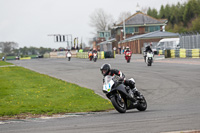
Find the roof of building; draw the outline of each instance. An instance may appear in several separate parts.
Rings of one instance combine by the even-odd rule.
[[[97,44],[97,45],[101,45],[114,42],[115,41],[117,40],[114,38],[111,39]]]
[[[125,20],[125,25],[143,25],[154,24],[158,24],[162,25],[166,23],[165,22],[168,20],[164,19],[160,20],[152,17],[148,15],[141,12],[138,12],[134,14]],[[123,26],[123,21],[117,25],[118,26]]]
[[[133,36],[126,39],[120,42],[123,42],[121,43],[134,40],[143,39],[158,38],[166,38],[175,37],[179,37],[179,33],[166,32],[164,31],[165,32],[158,30],[160,31],[156,31],[144,34],[138,35]]]

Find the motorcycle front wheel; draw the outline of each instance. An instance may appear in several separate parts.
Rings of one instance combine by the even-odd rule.
[[[124,98],[123,97],[122,98],[120,94],[117,94],[111,98],[111,101],[115,109],[120,113],[125,113],[126,111],[126,106]]]
[[[147,103],[143,95],[141,101],[140,99],[137,107],[137,109],[140,111],[145,111],[147,108]]]

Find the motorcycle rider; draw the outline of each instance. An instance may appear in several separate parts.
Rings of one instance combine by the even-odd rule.
[[[132,55],[132,52],[131,52],[129,47],[127,46],[125,51],[124,54],[126,55],[127,52],[130,52]]]
[[[111,65],[109,64],[103,64],[100,69],[100,70],[102,73],[102,74],[104,77],[108,75],[112,76],[116,75],[119,76],[119,82],[124,83],[125,86],[128,86],[132,89],[130,90],[134,90],[136,95],[137,95],[138,100],[140,98],[141,98],[140,92],[139,92],[135,86],[135,81],[133,80],[126,80],[125,75],[120,71],[116,69],[111,69]]]
[[[91,48],[88,52],[88,58],[91,58],[89,57],[93,55],[92,50]]]
[[[93,48],[92,54],[97,53],[97,52],[96,48]]]
[[[72,55],[71,51],[70,50],[69,48],[66,53],[66,55],[71,54]]]
[[[145,51],[144,58],[145,63],[146,61],[147,52],[152,52],[152,43],[149,44],[151,45],[146,46],[145,50],[144,53]]]

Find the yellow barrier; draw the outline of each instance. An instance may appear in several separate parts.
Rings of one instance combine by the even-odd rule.
[[[192,58],[200,58],[200,49],[192,49]]]
[[[180,58],[186,58],[186,49],[180,49]]]
[[[159,50],[159,54],[162,55],[163,55],[163,50]]]
[[[170,50],[170,51],[171,56],[170,54],[171,58],[175,58],[175,50]]]
[[[88,58],[88,52],[81,52],[83,53],[78,52],[77,54],[77,58]],[[100,59],[104,59],[104,51],[100,51],[102,52],[98,52],[98,58]]]
[[[32,59],[30,58],[32,57],[24,57],[22,58],[19,59],[21,60]]]
[[[104,55],[104,51],[99,52],[101,53],[101,57],[99,58],[103,59],[105,58]]]

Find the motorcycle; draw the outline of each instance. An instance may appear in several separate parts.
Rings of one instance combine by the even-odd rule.
[[[132,53],[130,52],[126,52],[125,54],[125,58],[127,61],[127,63],[130,63],[130,61]]]
[[[91,53],[90,52],[88,56],[90,61],[92,61],[93,57],[93,54]]]
[[[71,56],[72,56],[70,52],[69,53],[68,51],[67,56],[69,62],[71,60]]]
[[[146,59],[147,66],[151,66],[153,62],[153,53],[151,52],[147,52]]]
[[[147,108],[147,103],[144,96],[142,94],[140,98],[139,98],[136,96],[134,90],[130,89],[130,87],[128,87],[121,83],[117,77],[118,76],[112,76],[108,75],[104,78],[103,91],[111,102],[115,109],[120,113],[125,113],[127,109],[128,110],[131,109],[135,109],[135,108],[140,111],[145,111]]]
[[[93,61],[96,62],[98,57],[97,54],[98,53],[93,53]]]

